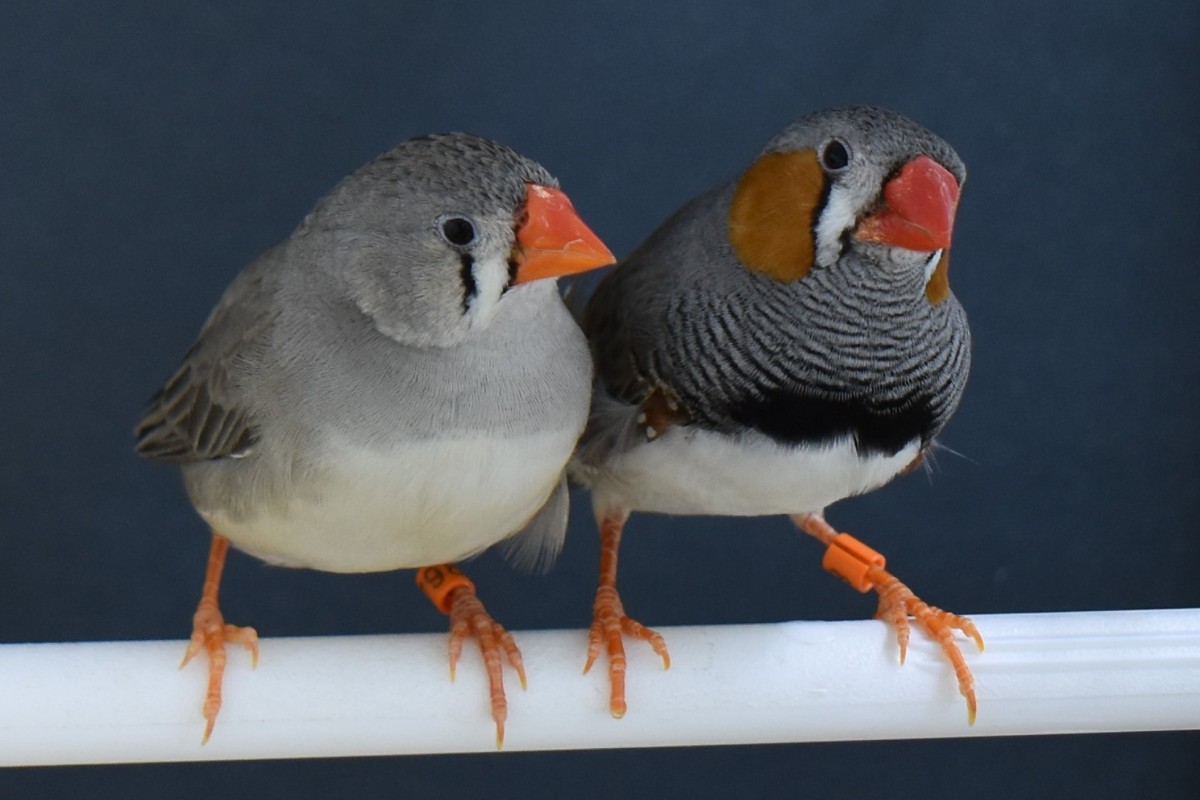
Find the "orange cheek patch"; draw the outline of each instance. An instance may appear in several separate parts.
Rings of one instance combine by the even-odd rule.
[[[814,258],[813,228],[818,205],[826,187],[826,179],[813,150],[795,152],[767,154],[758,159],[745,173],[738,184],[732,202],[728,219],[728,236],[737,258],[750,270],[766,274],[782,283],[802,279],[811,268]]]
[[[938,305],[946,299],[950,293],[948,277],[949,249],[945,249],[942,254],[925,288],[925,293],[928,300],[932,305]]]

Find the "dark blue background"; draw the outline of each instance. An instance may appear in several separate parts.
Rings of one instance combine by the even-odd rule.
[[[187,633],[203,570],[208,533],[189,507],[173,470],[137,461],[129,432],[144,402],[171,371],[225,285],[244,264],[285,235],[336,180],[403,137],[459,128],[496,138],[544,162],[616,253],[626,253],[687,197],[735,174],[780,127],[813,108],[856,101],[889,105],[926,124],[954,144],[970,168],[956,232],[952,283],[970,313],[976,344],[972,382],[943,442],[966,457],[943,454],[932,482],[919,475],[833,509],[830,519],[882,549],[897,572],[933,603],[966,613],[1200,606],[1196,474],[1200,281],[1199,12],[1188,3],[948,4],[742,2],[734,3],[613,3],[590,13],[552,2],[523,4],[7,3],[0,6],[0,531],[0,642],[179,637]],[[464,796],[632,795],[749,796],[760,793],[911,797],[1190,796],[1200,782],[1196,733],[1017,739],[22,770],[0,773],[3,796],[310,797],[419,795],[457,785]],[[780,519],[745,520],[634,518],[623,552],[622,589],[630,611],[652,625],[867,617],[874,606],[819,570],[820,548]],[[274,569],[233,556],[222,595],[230,616],[271,636],[444,630],[445,624],[402,574],[339,576]],[[587,502],[579,496],[566,552],[550,576],[523,577],[490,553],[470,567],[490,609],[513,630],[586,626],[598,555]]]

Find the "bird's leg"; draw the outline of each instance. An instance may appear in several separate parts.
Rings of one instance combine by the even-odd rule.
[[[960,692],[966,699],[970,724],[974,724],[977,707],[973,677],[954,638],[953,630],[957,629],[973,639],[980,651],[984,649],[983,639],[970,619],[931,606],[918,598],[907,586],[886,570],[883,556],[847,534],[837,532],[818,512],[792,516],[793,522],[802,530],[827,545],[823,566],[862,592],[874,589],[880,598],[876,618],[891,624],[896,629],[901,663],[904,664],[909,636],[909,616],[913,617],[917,625],[937,642],[954,669]]]
[[[473,635],[478,641],[488,675],[491,708],[496,727],[497,750],[502,748],[507,710],[506,696],[503,684],[503,656],[516,671],[522,688],[526,688],[527,682],[521,654],[511,634],[491,617],[477,596],[474,584],[452,563],[421,568],[417,572],[417,582],[436,607],[450,617],[449,663],[451,681],[455,678],[457,664],[466,638]]]
[[[670,668],[670,658],[665,641],[661,635],[627,616],[624,611],[616,586],[618,553],[621,536],[628,512],[605,512],[599,521],[601,540],[601,551],[598,586],[593,605],[593,621],[589,631],[589,644],[584,673],[589,671],[600,653],[602,645],[606,646],[609,661],[610,693],[610,712],[614,718],[621,718],[627,710],[625,695],[625,675],[627,664],[623,643],[623,635],[649,642],[655,653],[662,657],[664,669]]]
[[[214,531],[200,602],[193,617],[193,630],[190,641],[180,666],[182,668],[204,649],[209,657],[209,677],[203,712],[206,723],[202,744],[209,740],[222,702],[222,682],[227,660],[225,643],[240,643],[250,652],[253,666],[257,665],[259,651],[257,634],[254,628],[226,624],[219,608],[218,597],[220,582],[230,541]]]

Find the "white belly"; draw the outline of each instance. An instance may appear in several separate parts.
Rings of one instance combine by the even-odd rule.
[[[849,437],[820,448],[783,447],[754,432],[735,437],[694,429],[671,428],[661,437],[623,452],[597,471],[592,488],[597,508],[613,505],[630,510],[686,515],[752,516],[814,512],[846,497],[870,491],[889,481],[917,456],[920,444],[916,439],[893,456],[860,457]]]
[[[293,490],[282,508],[235,519],[218,512],[202,513],[208,523],[242,550],[272,563],[338,572],[365,572],[409,568],[459,560],[478,553],[522,528],[554,489],[575,441],[576,432],[539,433],[505,441],[477,438],[407,444],[386,453],[330,443],[326,469]]]

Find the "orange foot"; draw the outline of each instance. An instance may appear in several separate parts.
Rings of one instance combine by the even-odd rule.
[[[590,671],[600,653],[602,644],[606,644],[609,663],[610,691],[610,713],[617,719],[623,717],[627,710],[625,691],[625,677],[627,663],[623,642],[623,634],[649,643],[655,652],[662,658],[664,669],[670,668],[670,657],[664,638],[659,634],[626,615],[615,586],[602,585],[597,590],[593,607],[593,621],[589,631],[589,644],[584,673]]]
[[[960,692],[967,702],[969,725],[976,723],[977,703],[972,675],[954,638],[953,630],[957,629],[973,639],[979,651],[984,651],[984,642],[976,627],[969,619],[929,605],[917,597],[907,586],[881,567],[874,567],[867,574],[879,596],[879,604],[875,617],[893,625],[896,629],[901,665],[905,660],[910,631],[909,616],[913,617],[917,625],[937,642],[954,669]]]
[[[503,682],[503,658],[507,660],[517,673],[522,689],[528,687],[521,654],[511,634],[489,614],[477,596],[474,584],[451,563],[420,569],[417,573],[417,583],[436,606],[450,617],[449,663],[451,680],[454,680],[465,639],[473,635],[478,641],[488,674],[491,709],[496,726],[497,750],[503,747],[505,721],[507,717],[507,702]]]
[[[609,508],[598,514],[597,520],[600,533],[601,547],[598,585],[593,606],[593,621],[589,631],[589,644],[584,673],[588,672],[598,658],[602,645],[606,645],[609,662],[610,694],[610,712],[614,718],[622,718],[626,712],[625,679],[627,663],[622,637],[626,635],[649,642],[655,653],[662,657],[664,669],[670,668],[670,658],[664,638],[626,615],[616,588],[619,547],[624,525],[628,518],[628,511],[621,508]]]
[[[225,643],[240,643],[250,652],[253,666],[257,665],[259,652],[257,632],[252,628],[226,624],[219,608],[217,599],[220,580],[229,543],[224,537],[214,534],[201,600],[193,617],[193,630],[190,641],[180,666],[181,670],[202,650],[207,651],[209,658],[209,678],[203,712],[206,723],[202,744],[209,740],[222,702],[222,682],[227,660]]]
[[[876,590],[880,598],[875,618],[892,624],[896,630],[901,664],[905,662],[910,633],[909,617],[938,644],[953,667],[960,692],[967,702],[969,724],[973,726],[977,715],[977,704],[972,673],[966,664],[952,631],[958,630],[972,638],[980,651],[984,651],[984,642],[976,627],[969,619],[929,605],[916,596],[906,585],[886,570],[883,556],[848,534],[836,532],[819,514],[807,514],[792,518],[799,527],[828,546],[823,564],[826,569],[845,580],[860,591]]]

